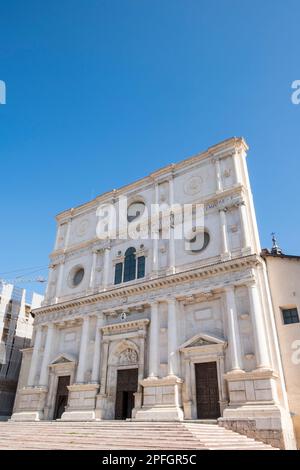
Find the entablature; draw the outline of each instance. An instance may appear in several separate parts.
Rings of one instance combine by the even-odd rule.
[[[255,281],[252,269],[264,262],[258,255],[248,255],[243,257],[220,262],[212,265],[203,266],[179,273],[148,280],[137,282],[129,286],[122,286],[117,288],[55,304],[41,307],[35,310],[35,324],[45,324],[51,321],[61,321],[83,317],[84,315],[93,313],[95,315],[104,311],[122,310],[130,308],[136,308],[136,304],[143,305],[150,304],[155,301],[160,301],[171,296],[181,301],[184,292],[185,299],[196,295],[211,296],[210,291],[215,292],[229,285],[244,285]]]

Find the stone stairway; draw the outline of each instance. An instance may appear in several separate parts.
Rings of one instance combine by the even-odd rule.
[[[221,449],[236,450],[275,450],[273,447],[246,437],[235,432],[220,427],[216,424],[212,424],[192,422],[158,422],[108,421],[81,423],[55,421],[51,422],[9,422],[0,422],[0,449],[21,450],[115,450],[123,449],[132,450],[142,449],[147,450],[217,450]]]

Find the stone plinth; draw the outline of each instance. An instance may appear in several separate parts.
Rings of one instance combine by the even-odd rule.
[[[95,405],[96,395],[99,388],[99,384],[75,384],[68,386],[69,394],[68,405],[66,409],[61,418],[62,421],[92,421],[96,419],[95,414]]]
[[[182,407],[181,392],[183,380],[175,376],[168,376],[164,378],[148,378],[140,382],[143,388],[143,403],[141,409],[136,411],[135,419],[139,421],[180,421],[184,418]]]
[[[44,387],[28,387],[21,389],[18,393],[18,411],[14,413],[11,418],[12,421],[38,421],[44,419],[44,411],[46,397],[48,389]]]

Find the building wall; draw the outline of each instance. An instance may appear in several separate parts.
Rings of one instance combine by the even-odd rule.
[[[300,323],[284,324],[282,314],[282,308],[291,308],[296,307],[300,316],[300,287],[299,283],[300,275],[300,258],[296,257],[272,256],[266,256],[266,261],[271,291],[278,337],[283,365],[290,411],[293,419],[297,437],[298,446],[300,449]]]

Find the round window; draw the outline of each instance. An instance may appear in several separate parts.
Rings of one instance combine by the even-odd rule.
[[[81,282],[84,276],[84,269],[82,268],[80,268],[76,270],[73,277],[73,286],[78,286]]]
[[[194,232],[194,236],[188,240],[186,240],[186,250],[187,250],[193,253],[198,253],[206,249],[210,241],[210,236],[208,232],[206,231],[201,230]]]
[[[134,202],[128,207],[127,214],[127,218],[128,222],[130,222],[136,219],[142,215],[145,209],[145,204],[142,202]]]

